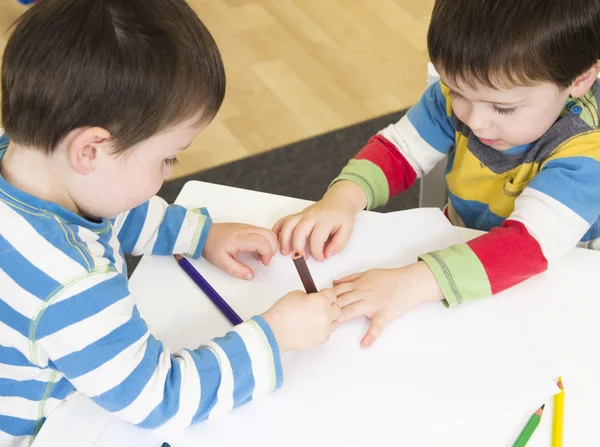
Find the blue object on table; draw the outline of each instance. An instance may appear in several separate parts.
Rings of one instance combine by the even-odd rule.
[[[18,0],[19,2],[20,3],[26,5],[32,4],[36,2],[36,0]]]
[[[176,260],[180,266],[222,313],[234,326],[242,323],[244,321],[241,318],[218,293],[194,267],[187,259],[180,255],[175,255]]]

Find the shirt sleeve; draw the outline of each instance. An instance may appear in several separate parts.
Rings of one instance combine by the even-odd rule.
[[[124,253],[128,254],[139,255],[151,254],[156,255],[164,255],[181,254],[196,258],[200,257],[210,229],[212,225],[212,221],[207,210],[203,208],[187,209],[178,205],[169,205],[161,198],[157,196],[140,206],[122,214],[115,219],[113,224]]]
[[[429,265],[442,289],[448,305],[453,306],[462,302],[485,297],[500,292],[544,271],[551,265],[561,260],[584,236],[596,222],[600,214],[600,133],[596,131],[569,141],[544,162],[540,171],[517,198],[513,212],[502,226],[465,244],[458,245],[422,256],[421,259]]]
[[[451,103],[447,87],[438,82],[429,86],[419,102],[409,110],[405,116],[397,123],[389,126],[370,139],[366,146],[348,164],[332,184],[342,180],[349,180],[359,185],[365,192],[368,202],[367,209],[373,209],[383,205],[392,197],[410,188],[417,178],[421,178],[430,171],[439,162],[446,157],[455,144],[455,129],[452,121]]]
[[[126,278],[109,270],[104,273],[84,276],[74,280],[69,289],[47,307],[37,323],[35,330],[36,349],[42,350],[55,368],[64,374],[77,390],[91,398],[99,405],[121,418],[144,428],[154,428],[166,424],[174,428],[183,428],[206,419],[209,415],[227,411],[281,386],[283,376],[278,346],[269,325],[258,316],[237,326],[223,337],[213,339],[196,349],[184,349],[173,353],[150,334],[136,307],[134,298],[129,292]]]

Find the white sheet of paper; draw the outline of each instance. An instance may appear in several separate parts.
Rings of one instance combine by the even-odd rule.
[[[424,306],[391,324],[373,348],[363,351],[358,344],[368,325],[367,320],[359,320],[342,326],[323,347],[312,351],[284,355],[284,388],[226,415],[180,432],[162,432],[161,436],[178,446],[195,445],[199,442],[216,447],[240,444],[252,433],[260,434],[261,444],[267,446],[285,445],[290,447],[307,445],[318,439],[320,445],[367,445],[375,439],[378,446],[396,445],[399,439],[488,416],[524,401],[551,395],[557,389],[549,376],[514,335],[509,323],[496,312],[494,303],[481,302],[448,311],[440,302]],[[309,262],[317,287],[328,287],[333,279],[368,269],[397,267],[414,262],[419,254],[460,242],[458,235],[438,209],[418,209],[386,215],[365,212],[358,217],[353,236],[345,251],[326,263]],[[140,311],[156,334],[172,349],[196,346],[208,338],[224,333],[231,326],[181,271],[175,285],[171,283],[132,281],[132,290],[146,298]],[[264,311],[282,295],[293,289],[302,287],[291,259],[278,256],[267,269],[257,262],[247,259],[257,273],[252,283],[233,279],[203,260],[193,262],[207,279],[244,319]],[[240,192],[190,195],[184,190],[178,202],[188,206],[207,204],[216,221],[239,221],[266,226],[272,225],[278,217],[302,209],[307,203],[268,195],[261,206],[240,196]],[[165,258],[147,265],[144,277],[160,277],[161,271],[176,265],[172,259]],[[169,300],[169,306],[159,306],[159,300]],[[210,197],[219,197],[213,204]]]
[[[397,446],[401,441],[410,446],[421,434],[487,417],[536,399],[542,400],[556,391],[551,375],[542,368],[519,339],[493,299],[448,310],[440,303],[425,305],[389,325],[378,342],[370,350],[361,350],[358,344],[367,327],[366,319],[344,324],[323,347],[312,351],[288,353],[283,358],[285,380],[283,388],[235,410],[182,431],[160,430],[154,433],[157,447],[164,439],[176,447],[207,445],[215,447],[247,444],[248,438],[256,438],[264,446]],[[353,237],[343,253],[324,263],[308,262],[318,287],[328,287],[332,280],[348,274],[372,268],[398,267],[415,261],[419,254],[460,242],[458,235],[438,209],[420,209],[384,215],[366,212],[358,216]],[[138,299],[138,307],[152,331],[169,349],[192,348],[210,338],[224,334],[231,326],[170,257],[142,260],[140,273],[132,278],[131,289]],[[291,259],[277,256],[267,269],[250,259],[257,277],[251,282],[232,279],[203,260],[193,262],[197,268],[243,318],[248,318],[265,310],[283,294],[302,287]],[[215,221],[237,221],[270,227],[281,216],[301,210],[308,202],[267,195],[258,196],[253,193],[205,184],[192,184],[185,187],[178,202],[188,206],[208,206]],[[113,417],[97,445],[120,446],[118,433],[130,440],[137,429]],[[149,432],[140,430],[140,439],[146,439]]]

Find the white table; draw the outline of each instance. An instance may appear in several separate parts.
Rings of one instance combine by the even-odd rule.
[[[546,273],[530,280],[512,290],[490,299],[498,300],[514,323],[515,329],[533,349],[539,358],[554,374],[563,376],[566,389],[565,446],[570,447],[600,445],[600,433],[595,426],[598,413],[597,404],[600,400],[600,358],[597,353],[600,339],[600,294],[594,281],[600,274],[600,253],[576,248],[559,264]],[[451,447],[477,447],[510,446],[522,426],[535,408],[532,402],[524,402],[522,406],[494,420],[473,423],[430,435],[418,442],[418,447],[446,446]],[[78,439],[78,446],[109,447],[105,441],[98,442],[103,421],[91,421],[84,416],[79,420],[64,420],[60,418],[61,407],[47,420],[33,447],[58,446],[58,439],[74,426],[85,426],[88,436]],[[534,447],[546,447],[550,445],[551,434],[552,404],[548,399],[548,405],[542,422],[529,446]],[[159,261],[146,257],[135,272],[133,281],[152,281],[152,264]],[[272,200],[273,196],[239,190],[240,197],[244,200],[251,200],[259,206],[265,201]],[[480,233],[471,230],[459,229],[466,241]],[[160,273],[166,278],[173,272],[165,267]],[[198,188],[214,188],[205,184],[198,184]],[[147,445],[161,445],[150,440]]]

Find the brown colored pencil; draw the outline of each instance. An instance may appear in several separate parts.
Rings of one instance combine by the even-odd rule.
[[[317,293],[318,291],[315,284],[302,253],[298,251],[295,251],[292,258],[301,280],[305,289],[306,293]]]

